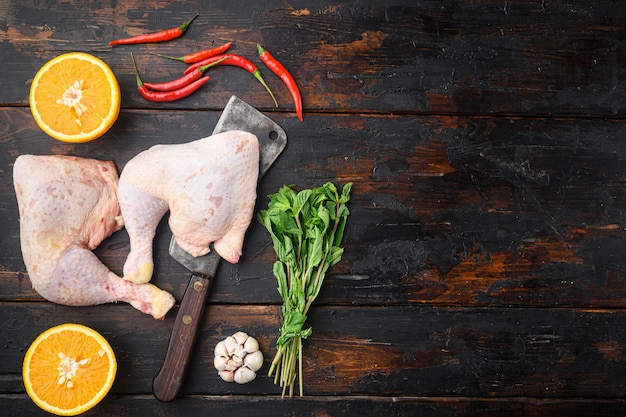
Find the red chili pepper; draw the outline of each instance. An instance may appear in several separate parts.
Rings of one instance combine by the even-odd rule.
[[[193,82],[198,79],[200,79],[206,70],[211,67],[218,64],[220,62],[219,60],[210,64],[199,67],[177,79],[165,82],[159,83],[153,83],[145,82],[142,84],[150,90],[159,91],[171,91],[180,89]]]
[[[171,91],[152,91],[147,88],[140,78],[134,58],[133,54],[131,52],[131,58],[132,58],[136,76],[138,91],[141,96],[147,100],[155,102],[171,102],[188,96],[197,90],[209,80],[208,76],[196,80],[179,89]]]
[[[163,91],[152,91],[147,89],[145,85],[138,88],[139,93],[147,100],[155,102],[172,102],[186,97],[190,95],[200,88],[204,84],[209,81],[209,77],[205,76],[178,90],[162,92]]]
[[[151,90],[158,91],[171,91],[179,89],[185,86],[202,77],[203,72],[199,67],[198,69],[172,81],[157,83],[144,82],[143,85],[147,88]]]
[[[194,53],[179,57],[174,57],[165,55],[155,54],[160,57],[181,61],[190,64],[196,63],[204,60],[211,57],[222,54],[228,50],[231,47],[232,43],[231,41],[220,46],[200,51]]]
[[[293,98],[296,111],[296,113],[300,121],[303,121],[303,114],[301,93],[294,78],[284,66],[266,50],[261,45],[257,44],[258,52],[260,58],[271,71],[281,78],[283,82],[287,87]]]
[[[260,71],[256,65],[246,58],[242,56],[234,54],[224,54],[211,57],[191,65],[183,72],[186,74],[201,66],[210,64],[217,61],[216,65],[228,65],[237,66],[245,69],[253,75],[265,88],[271,96],[278,108],[278,104],[273,93],[263,78]]]
[[[120,39],[109,42],[109,45],[124,45],[146,43],[154,43],[163,42],[175,39],[183,35],[193,21],[200,14],[196,14],[195,16],[180,26],[156,32],[136,36],[128,38]]]

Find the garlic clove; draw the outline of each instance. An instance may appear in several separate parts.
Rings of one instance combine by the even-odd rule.
[[[238,346],[234,353],[233,351],[232,357],[243,362],[243,360],[247,354],[247,353],[244,349],[243,345],[238,345]]]
[[[233,354],[234,354],[238,346],[237,340],[233,337],[232,336],[228,336],[224,341],[226,348],[228,357],[229,356]]]
[[[259,350],[259,346],[258,342],[255,338],[251,337],[250,337],[245,341],[244,348],[244,349],[246,353],[251,353]]]
[[[242,359],[244,358],[247,353],[245,350],[244,345],[248,339],[250,339],[248,335],[246,333],[239,331],[232,336],[237,342],[237,346],[234,352],[231,352],[231,354],[235,355]]]
[[[263,364],[263,355],[261,351],[257,350],[257,351],[251,353],[246,356],[244,360],[244,365],[250,369],[255,372],[261,368]]]
[[[235,372],[229,371],[221,371],[220,370],[219,375],[225,382],[233,382],[235,379]]]
[[[226,369],[228,358],[224,356],[215,356],[214,359],[214,365],[216,369],[220,372]]]
[[[247,334],[241,331],[240,331],[236,333],[231,336],[236,340],[238,344],[243,345],[249,337]]]
[[[215,356],[229,356],[224,339],[215,346],[214,351]]]
[[[242,366],[235,371],[234,376],[234,381],[239,384],[244,384],[250,382],[255,379],[256,375],[256,372],[252,370],[245,366]]]

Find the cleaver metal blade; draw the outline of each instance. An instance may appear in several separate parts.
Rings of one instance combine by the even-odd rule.
[[[172,235],[168,253],[177,261],[191,271],[192,275],[180,305],[173,327],[165,357],[161,369],[153,381],[153,393],[160,401],[171,401],[177,396],[181,388],[192,351],[199,325],[213,280],[221,258],[213,249],[206,255],[199,257],[194,257],[182,249]],[[225,107],[221,116],[216,125],[212,134],[233,130],[242,130],[255,134],[259,141],[260,154],[259,181],[287,145],[287,136],[282,128],[268,117],[236,96],[232,96]]]

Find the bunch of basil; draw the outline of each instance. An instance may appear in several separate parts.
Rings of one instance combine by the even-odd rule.
[[[260,210],[259,220],[270,233],[277,259],[273,266],[273,271],[278,283],[278,290],[283,300],[281,334],[276,343],[277,351],[269,371],[270,376],[276,371],[275,382],[283,388],[282,396],[289,390],[289,396],[293,395],[295,381],[298,376],[300,397],[303,395],[302,368],[302,341],[312,334],[312,328],[303,329],[308,310],[320,291],[327,270],[341,260],[344,250],[340,246],[343,236],[349,211],[346,204],[349,200],[352,183],[346,183],[340,194],[334,184],[328,182],[320,187],[297,192],[289,186],[282,186],[277,193],[269,196],[270,200],[267,210]]]

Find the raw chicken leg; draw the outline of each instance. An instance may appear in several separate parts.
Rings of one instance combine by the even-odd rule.
[[[259,145],[256,135],[241,131],[229,131],[184,144],[168,145],[157,145],[139,154],[128,162],[121,173],[119,184],[119,194],[120,206],[130,240],[131,250],[124,266],[124,278],[137,283],[144,283],[150,281],[153,270],[153,240],[160,218],[170,209],[169,225],[178,245],[193,256],[201,256],[209,252],[209,246],[213,241],[215,251],[228,262],[237,263],[241,255],[244,236],[253,216],[259,170]]]
[[[91,251],[104,239],[124,225],[116,196],[118,175],[113,162],[66,156],[44,156],[22,155],[17,158],[13,169],[14,183],[20,214],[20,232],[22,255],[34,289],[43,297],[53,302],[74,306],[93,305],[118,301],[129,302],[134,308],[161,319],[174,304],[174,297],[150,284],[140,285],[126,281],[109,270]]]

